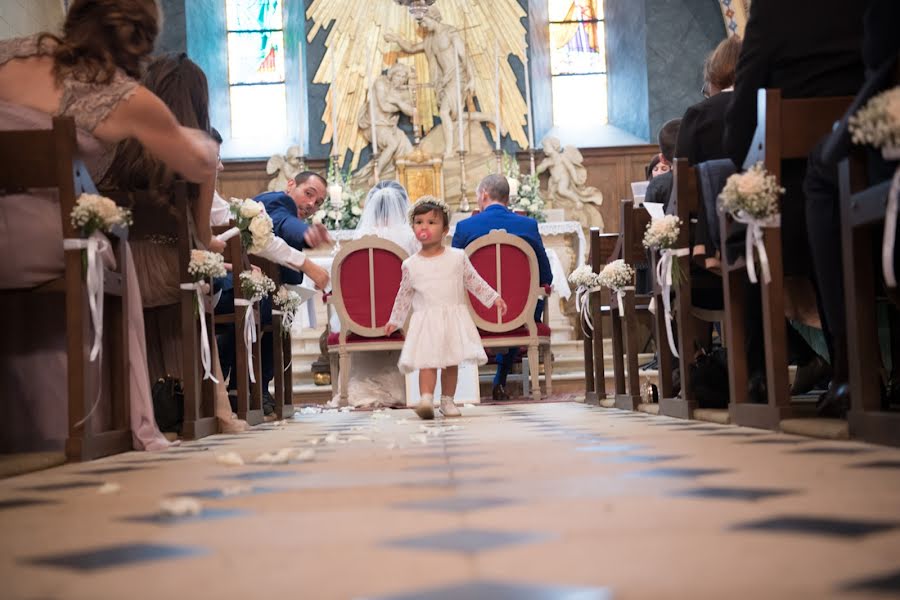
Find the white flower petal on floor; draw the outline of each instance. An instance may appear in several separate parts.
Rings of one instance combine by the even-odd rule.
[[[310,406],[306,406],[300,409],[299,414],[318,414],[322,412],[322,408]],[[295,417],[296,417],[298,413],[295,413]]]
[[[345,406],[338,409],[342,413],[347,413],[353,411],[353,407],[349,406]]]
[[[397,421],[397,424],[401,424],[401,425],[410,423],[410,420],[406,418],[402,418]]]
[[[315,450],[311,449],[305,449],[297,452],[295,456],[295,460],[299,462],[306,462],[313,461],[316,455]]]
[[[174,497],[176,498],[165,499],[160,502],[160,514],[164,516],[178,517],[196,515],[202,513],[202,504],[194,498],[184,497]]]
[[[338,434],[334,433],[330,433],[324,438],[325,443],[329,444],[333,444],[339,442],[339,438]]]
[[[314,438],[310,440],[309,439],[309,444],[314,446],[319,444],[321,440],[318,438]]]
[[[285,464],[289,463],[293,454],[293,449],[289,448],[283,448],[274,453],[266,452],[256,457],[253,461],[254,464]]]
[[[475,405],[471,403],[465,403],[464,406],[466,408],[475,408]]]
[[[349,437],[347,441],[350,442],[363,441],[372,442],[372,439],[370,437],[359,435],[355,435],[350,437]]]
[[[241,456],[235,452],[228,452],[216,456],[216,461],[220,464],[228,466],[243,466],[244,462]]]
[[[102,495],[113,494],[118,493],[121,489],[121,485],[117,483],[106,482],[97,489],[97,493]]]
[[[410,434],[410,441],[418,443],[424,445],[428,445],[428,436],[425,434]]]

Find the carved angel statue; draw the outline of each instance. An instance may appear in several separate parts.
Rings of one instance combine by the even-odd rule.
[[[586,186],[587,171],[583,164],[583,157],[579,150],[571,145],[561,149],[560,141],[556,137],[548,136],[542,140],[542,146],[545,157],[537,167],[537,175],[549,170],[548,192],[553,201],[569,204],[577,211],[580,221],[585,204],[591,205],[595,209],[596,217],[590,220],[596,225],[596,218],[601,219],[599,224],[602,228],[602,218],[599,213],[598,207],[602,205],[603,199],[602,193],[594,187]]]
[[[412,144],[398,125],[401,112],[412,118],[415,109],[411,103],[408,87],[410,76],[410,69],[405,65],[398,63],[392,66],[386,74],[378,77],[369,92],[373,95],[378,148],[380,153],[378,167],[379,173],[384,173],[388,165],[393,165],[395,159],[404,156],[412,151]],[[358,124],[363,136],[371,143],[371,118],[368,103],[361,107],[358,119]]]
[[[303,167],[301,159],[301,152],[299,146],[293,145],[288,148],[285,155],[281,155],[277,154],[270,157],[266,166],[266,170],[269,175],[278,174],[268,183],[268,191],[281,191],[286,189],[288,180],[292,179],[300,172]]]

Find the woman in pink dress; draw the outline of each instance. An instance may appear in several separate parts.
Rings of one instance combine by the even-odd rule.
[[[50,129],[53,116],[72,116],[77,128],[78,155],[95,179],[101,174],[110,149],[121,140],[135,138],[165,164],[193,183],[203,184],[214,181],[218,149],[206,132],[182,127],[161,100],[138,83],[142,63],[152,52],[161,17],[155,0],[74,0],[70,5],[61,37],[49,34],[0,41],[0,130]],[[0,314],[5,315],[0,343],[0,416],[0,452],[62,449],[67,433],[67,406],[65,320],[61,294],[37,299],[10,291],[29,288],[62,276],[64,268],[61,220],[55,192],[37,190],[0,196],[0,291]],[[129,281],[129,328],[131,423],[135,448],[153,450],[169,445],[156,428],[151,402],[140,295],[137,281]],[[210,206],[197,206],[196,214],[208,216],[197,223],[200,240],[214,247],[208,218]]]

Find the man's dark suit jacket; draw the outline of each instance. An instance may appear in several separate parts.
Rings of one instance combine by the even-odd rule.
[[[452,241],[452,246],[456,248],[464,248],[476,239],[488,234],[491,230],[501,229],[526,241],[532,248],[536,254],[539,271],[539,279],[541,284],[550,284],[552,280],[552,273],[539,231],[537,221],[531,218],[516,214],[504,206],[497,204],[492,204],[480,213],[458,222]]]
[[[664,211],[668,210],[669,202],[673,188],[674,178],[672,171],[670,171],[656,176],[651,179],[645,192],[644,202],[659,203],[663,205]]]
[[[733,92],[721,92],[706,99],[688,108],[682,118],[676,143],[675,157],[688,159],[691,165],[695,166],[704,161],[727,158],[723,141],[726,111],[730,103]]]
[[[289,245],[299,251],[309,247],[305,242],[304,235],[310,226],[298,217],[296,205],[290,196],[283,192],[267,192],[257,196],[253,199],[262,203],[273,222],[273,229],[274,235],[281,238]],[[282,282],[289,284],[300,284],[303,280],[303,274],[288,268],[281,267]]]
[[[854,95],[862,84],[864,73],[861,50],[864,12],[869,0],[850,2],[843,0],[753,0],[742,48],[736,71],[736,84],[726,116],[724,139],[725,151],[738,168],[742,167],[753,139],[757,122],[757,90],[761,88],[779,88],[783,98],[794,98]],[[805,199],[802,189],[807,160],[784,161],[782,165],[782,184],[786,189],[782,204],[783,267],[786,275],[806,275],[810,269],[805,213]]]

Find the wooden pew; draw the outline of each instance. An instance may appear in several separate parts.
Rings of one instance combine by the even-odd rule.
[[[692,291],[694,284],[691,275],[691,255],[673,258],[679,265],[682,280],[672,287],[675,295],[672,306],[677,326],[675,334],[680,363],[680,395],[675,397],[663,382],[660,398],[660,414],[677,418],[690,419],[698,403],[691,390],[692,384],[690,368],[700,336],[696,330],[696,318],[710,322],[724,320],[723,311],[699,311],[693,306]],[[675,158],[673,173],[674,177],[673,186],[676,213],[682,224],[676,247],[688,249],[691,245],[691,216],[698,213],[701,203],[697,171],[685,158]],[[657,299],[657,326],[658,344],[668,344],[660,311],[661,299]],[[668,371],[661,365],[660,373]]]
[[[158,236],[165,236],[175,240],[179,267],[179,282],[188,283],[192,281],[192,277],[188,272],[192,243],[189,222],[189,207],[186,182],[180,180],[173,185],[173,194],[163,196],[155,191],[141,190],[124,191],[112,190],[104,192],[118,204],[132,210],[134,221],[130,234],[133,240]],[[182,290],[180,294],[180,306],[182,357],[182,387],[184,395],[184,410],[181,437],[186,440],[199,439],[218,432],[218,425],[215,413],[216,384],[210,379],[204,380],[202,363],[200,357],[201,332],[196,304],[196,293],[191,290]],[[212,307],[207,305],[203,309],[207,315],[207,339],[211,349],[215,347],[216,341],[211,319]]]
[[[257,341],[252,344],[250,354],[247,353],[243,335],[246,318],[246,306],[235,306],[235,312],[230,314],[215,315],[215,325],[235,325],[235,343],[236,359],[231,377],[236,377],[238,418],[244,420],[251,426],[263,422],[261,354],[261,335],[259,329],[260,319],[258,303],[253,307],[257,332]],[[232,263],[232,273],[234,284],[234,297],[236,302],[245,298],[240,283],[240,273],[250,268],[249,257],[242,247],[239,235],[231,238],[226,242],[225,261]],[[213,233],[217,235],[226,232],[231,226],[213,227]],[[255,385],[251,385],[249,374],[250,364],[254,370]]]
[[[84,282],[86,276],[81,249],[66,250],[64,273],[61,277],[31,289],[9,292],[30,294],[61,293],[65,298],[68,394],[67,405],[69,429],[64,451],[69,460],[82,461],[131,450],[129,363],[127,287],[127,229],[118,228],[109,235],[119,268],[115,271],[106,270],[104,276],[104,335],[103,366],[109,370],[108,382],[95,375],[99,363],[89,361],[90,341],[89,312]],[[75,161],[76,131],[74,120],[69,117],[55,117],[50,130],[0,131],[0,194],[21,193],[31,189],[55,188],[58,192],[62,238],[79,238],[80,234],[71,223],[70,216],[77,197],[85,190],[93,191],[93,185],[86,171]],[[110,412],[108,426],[93,430],[97,420],[90,416],[101,387],[109,401]]]
[[[275,414],[279,420],[292,417],[294,410],[292,399],[292,349],[290,331],[283,332],[283,317],[280,311],[273,306],[272,322],[268,325],[262,326],[261,333],[272,333],[273,354]],[[276,291],[282,284],[281,267],[275,263],[263,258],[255,256],[251,258],[251,263],[259,267],[269,277],[276,283]]]
[[[728,353],[731,422],[738,425],[777,430],[781,420],[791,415],[788,379],[788,366],[782,255],[782,237],[780,227],[763,228],[763,240],[770,266],[771,282],[766,284],[760,279],[765,355],[765,365],[768,400],[766,404],[748,403],[748,367],[742,350],[745,346],[745,286],[749,284],[746,273],[745,258],[730,262],[726,252],[722,252],[722,271],[725,302],[725,332],[732,352]],[[782,99],[779,89],[759,89],[758,94],[758,124],[752,145],[744,165],[745,169],[759,161],[781,183],[782,160],[805,158],[816,144],[828,133],[852,101],[853,97],[832,97],[797,99]],[[727,240],[732,220],[725,214],[719,216],[722,245]]]
[[[608,306],[604,309],[602,294],[607,292],[597,292],[591,296],[589,310],[594,328],[592,332],[583,321],[581,325],[584,335],[584,367],[586,387],[585,403],[596,405],[602,400],[606,398],[606,388],[602,321],[604,314],[608,313]],[[615,233],[603,234],[599,228],[593,227],[590,231],[590,262],[593,273],[599,273],[614,251],[619,236]]]
[[[619,314],[617,301],[614,294],[610,294],[609,308],[612,322],[613,359],[615,386],[615,407],[626,410],[636,410],[641,402],[637,339],[637,324],[638,312],[648,312],[651,295],[637,295],[633,289],[625,293],[623,301],[624,314]],[[642,244],[645,231],[651,219],[649,213],[643,207],[635,208],[632,200],[622,200],[620,206],[620,226],[619,241],[617,245],[618,255],[614,258],[620,258],[633,267],[635,263],[647,261],[646,250]]]

